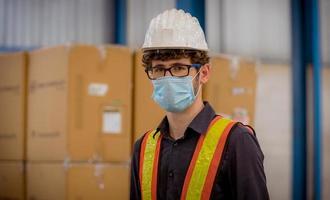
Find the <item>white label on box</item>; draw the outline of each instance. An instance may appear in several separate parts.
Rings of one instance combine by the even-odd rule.
[[[122,132],[122,117],[120,112],[118,111],[104,111],[103,114],[103,125],[102,132],[106,134],[118,134]]]
[[[232,94],[236,96],[237,95],[242,95],[246,93],[246,89],[242,87],[235,87],[233,88],[232,89]]]
[[[97,83],[93,83],[89,84],[88,90],[88,94],[91,96],[105,96],[108,90],[108,86],[107,84]]]

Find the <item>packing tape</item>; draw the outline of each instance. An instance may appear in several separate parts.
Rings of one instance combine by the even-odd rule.
[[[64,159],[63,164],[63,166],[65,170],[67,170],[72,166],[70,158],[68,156]]]
[[[100,45],[98,46],[97,47],[97,48],[101,57],[102,60],[105,60],[107,55],[107,50],[105,46]]]
[[[68,53],[73,46],[75,44],[71,41],[67,42],[64,44],[64,46],[67,52]]]
[[[90,164],[93,164],[98,162],[102,162],[103,160],[102,155],[101,157],[98,153],[94,153],[92,157],[86,161]]]
[[[233,57],[235,56],[231,57],[230,71],[230,75],[232,79],[235,79],[239,71],[240,66],[239,63],[239,57]]]
[[[95,170],[94,173],[95,178],[96,176],[98,186],[101,190],[105,189],[104,178],[104,167],[106,167],[102,164],[98,163],[94,165]]]
[[[104,166],[105,168],[104,164],[100,163],[95,163],[94,166],[95,169],[94,174],[96,176],[102,176],[104,173]]]

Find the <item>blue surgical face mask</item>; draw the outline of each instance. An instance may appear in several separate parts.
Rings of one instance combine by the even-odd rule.
[[[190,106],[195,100],[200,88],[199,84],[198,90],[195,95],[193,84],[193,79],[197,76],[199,71],[194,78],[191,76],[181,77],[165,76],[152,81],[154,89],[152,97],[156,103],[157,103],[164,109],[169,112],[180,112],[184,110]]]

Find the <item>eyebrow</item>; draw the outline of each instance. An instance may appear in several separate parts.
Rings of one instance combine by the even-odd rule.
[[[171,67],[175,65],[188,65],[190,64],[186,64],[177,62],[178,63],[174,63],[169,66]],[[152,67],[166,67],[166,65],[160,64],[156,65]]]

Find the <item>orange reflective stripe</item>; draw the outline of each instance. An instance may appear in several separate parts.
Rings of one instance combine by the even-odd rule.
[[[156,200],[157,196],[157,171],[158,166],[159,154],[161,139],[160,133],[155,134],[155,131],[149,131],[145,136],[141,144],[140,159],[140,164],[139,173],[140,179],[141,193],[142,199],[147,200]]]

